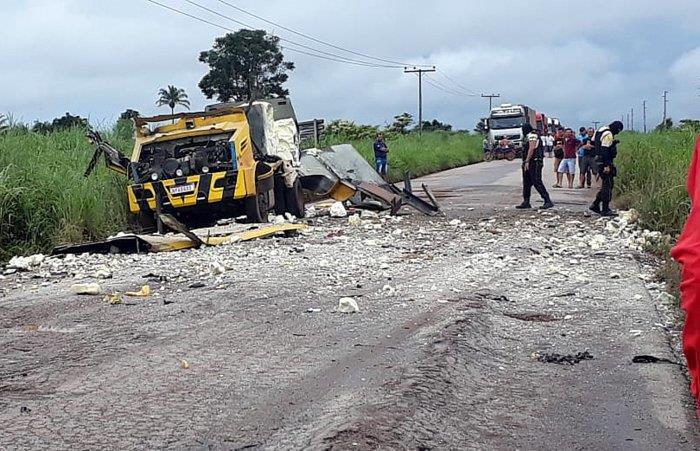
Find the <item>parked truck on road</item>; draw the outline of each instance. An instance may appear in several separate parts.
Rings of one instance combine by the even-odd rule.
[[[517,156],[522,151],[523,145],[522,126],[527,123],[537,129],[537,122],[535,110],[525,105],[503,104],[492,109],[487,122],[488,130],[487,137],[485,141],[485,152],[489,153],[494,151],[498,147],[500,142],[506,140],[513,149]]]

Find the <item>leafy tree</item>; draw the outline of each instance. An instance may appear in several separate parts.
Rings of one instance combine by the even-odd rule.
[[[679,121],[679,128],[692,131],[696,133],[700,132],[700,120],[686,119],[684,119]]]
[[[480,118],[479,122],[475,125],[474,132],[475,132],[479,134],[484,135],[488,132],[488,128],[486,118]]]
[[[36,121],[32,127],[32,131],[39,133],[45,134],[75,127],[87,128],[88,124],[88,120],[79,116],[79,115],[74,116],[67,112],[64,116],[54,119],[50,122],[42,122]]]
[[[452,131],[452,125],[440,122],[436,118],[431,121],[423,121],[423,128],[422,126],[423,131],[431,132],[432,131]]]
[[[130,109],[128,109],[123,112],[120,115],[119,119],[122,120],[131,120],[139,117],[141,115],[138,111]]]
[[[659,132],[662,131],[667,131],[672,129],[673,127],[673,122],[671,118],[667,118],[665,121],[656,126],[655,131]]]
[[[411,114],[405,112],[401,114],[394,117],[394,121],[390,127],[389,126],[389,131],[404,134],[408,132],[408,128],[413,122],[413,118]]]
[[[161,88],[159,91],[159,98],[156,103],[157,106],[162,106],[166,105],[170,107],[171,111],[173,115],[175,107],[179,105],[184,107],[190,110],[190,103],[187,95],[184,89],[175,87],[174,85],[168,85],[167,88]]]
[[[365,125],[359,125],[347,120],[334,120],[326,126],[325,131],[327,135],[334,135],[349,140],[361,140],[375,137],[378,130],[377,126]]]
[[[209,65],[210,71],[200,80],[199,87],[209,100],[215,96],[219,102],[239,101],[276,96],[287,96],[290,92],[282,86],[288,79],[287,72],[294,70],[294,63],[285,61],[279,45],[279,37],[269,35],[263,30],[252,30],[243,29],[216,39],[212,49],[200,53],[199,61]]]

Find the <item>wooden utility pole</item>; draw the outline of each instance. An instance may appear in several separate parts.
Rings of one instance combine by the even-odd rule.
[[[422,135],[423,124],[422,103],[422,77],[424,73],[437,71],[436,70],[434,65],[432,68],[428,69],[417,68],[415,67],[412,69],[404,68],[404,73],[414,73],[418,74],[418,109],[419,115],[418,119],[419,123],[419,135]]]
[[[643,104],[643,131],[646,135],[647,132],[646,119],[646,100],[644,100],[642,106]]]
[[[601,122],[599,121],[592,121],[592,122],[594,126],[594,130],[597,131],[598,129],[598,124]]]
[[[481,96],[483,98],[488,98],[489,100],[489,114],[492,108],[492,100],[495,98],[500,98],[500,94],[491,94],[487,95],[482,93]]]

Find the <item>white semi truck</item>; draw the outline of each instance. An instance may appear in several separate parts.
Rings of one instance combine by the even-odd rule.
[[[484,143],[485,151],[490,152],[497,147],[500,141],[507,140],[509,145],[519,154],[523,146],[522,126],[527,123],[537,129],[536,114],[536,110],[525,105],[503,104],[492,109],[487,122],[488,130],[487,136]]]

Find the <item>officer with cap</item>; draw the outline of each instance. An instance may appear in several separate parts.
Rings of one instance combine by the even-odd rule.
[[[618,121],[614,121],[610,125],[602,127],[597,130],[593,138],[594,153],[595,163],[598,169],[598,174],[601,179],[601,187],[594,201],[589,208],[592,211],[603,216],[614,216],[615,214],[610,208],[610,204],[613,195],[614,181],[617,171],[613,161],[617,155],[617,144],[620,142],[615,138],[624,128],[622,122]]]
[[[527,209],[532,208],[530,203],[531,191],[534,186],[544,201],[542,209],[548,209],[554,207],[549,195],[542,181],[542,176],[544,152],[544,147],[540,136],[529,123],[522,126],[523,144],[523,150],[522,154],[523,160],[522,166],[523,186],[523,203],[514,208],[521,209]]]

